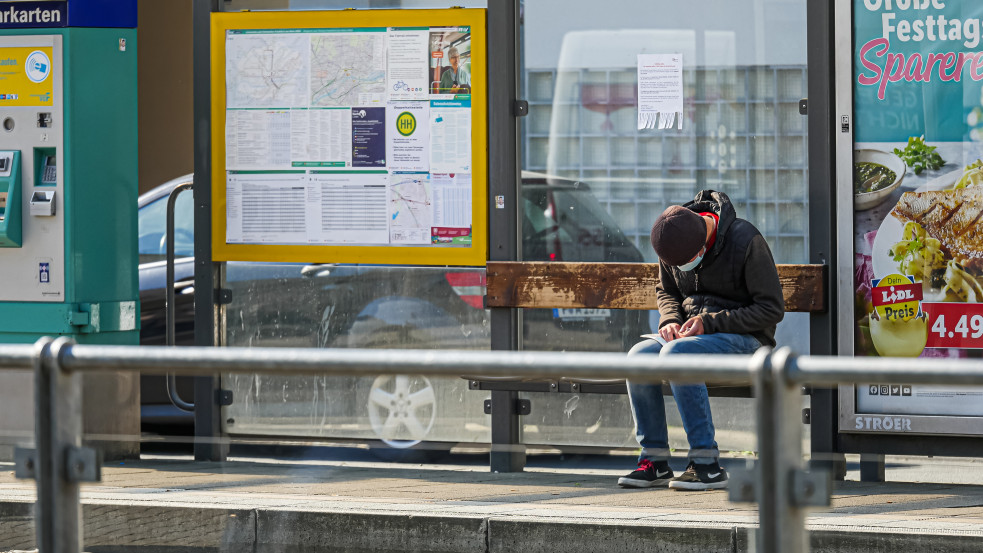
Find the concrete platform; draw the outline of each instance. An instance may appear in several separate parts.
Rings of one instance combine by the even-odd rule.
[[[215,551],[270,553],[451,552],[455,553],[542,552],[739,552],[752,550],[757,516],[754,505],[729,503],[726,491],[684,492],[664,489],[624,490],[615,483],[627,470],[601,469],[528,468],[524,473],[496,474],[481,466],[445,465],[407,465],[371,462],[234,459],[226,463],[196,463],[187,459],[148,458],[104,467],[103,482],[83,488],[86,551],[164,553]],[[813,552],[981,551],[983,544],[983,486],[966,483],[891,482],[869,483],[847,481],[836,484],[832,509],[816,512],[808,519]],[[33,483],[14,480],[10,464],[0,467],[0,552],[34,548]],[[971,462],[962,468],[971,482],[981,465]],[[932,470],[928,474],[952,476],[953,470]]]

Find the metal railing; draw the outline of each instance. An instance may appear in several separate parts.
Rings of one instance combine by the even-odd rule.
[[[183,183],[174,187],[168,196],[166,208],[166,235],[165,318],[165,345],[170,346],[175,345],[175,327],[176,323],[175,310],[175,208],[178,197],[183,191],[192,190],[192,183]],[[194,403],[186,401],[179,396],[175,374],[167,374],[164,378],[168,396],[172,404],[179,409],[186,412],[194,412]]]
[[[882,359],[839,357],[797,357],[786,348],[775,351],[763,348],[753,355],[626,356],[615,353],[586,353],[471,351],[168,347],[75,345],[67,338],[45,338],[32,345],[0,345],[0,369],[33,369],[35,373],[36,450],[17,450],[16,476],[37,479],[37,536],[40,553],[80,553],[82,544],[79,483],[101,478],[97,452],[81,446],[81,374],[99,371],[196,375],[231,373],[260,373],[286,375],[349,375],[414,374],[459,376],[465,366],[467,374],[477,377],[521,376],[551,379],[562,377],[624,379],[647,383],[668,380],[680,382],[736,382],[753,384],[756,399],[759,456],[752,471],[733,473],[730,484],[730,498],[735,501],[755,501],[759,504],[758,549],[767,553],[795,553],[808,551],[805,514],[808,508],[830,504],[830,477],[804,471],[800,415],[802,386],[846,383],[983,384],[983,361],[964,359]]]

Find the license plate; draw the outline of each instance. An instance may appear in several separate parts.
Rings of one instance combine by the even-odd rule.
[[[552,310],[554,318],[564,320],[581,320],[606,319],[610,317],[611,313],[611,309],[583,308],[556,308]]]

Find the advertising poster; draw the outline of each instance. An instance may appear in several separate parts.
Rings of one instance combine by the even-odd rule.
[[[471,36],[469,27],[453,27],[447,28],[430,30],[429,52],[430,56],[430,90],[431,94],[447,97],[463,94],[471,94]]]
[[[472,137],[471,92],[471,27],[411,27],[228,29],[225,34],[225,244],[411,246],[446,248],[470,247],[473,212],[471,198]]]
[[[351,109],[352,125],[352,167],[379,168],[386,167],[386,157],[385,108],[377,107],[373,108],[355,108]]]
[[[52,62],[54,49],[50,47],[3,47],[0,51],[0,106],[10,107],[18,106],[44,107],[53,105],[54,78],[50,78],[53,72]]]
[[[983,344],[983,159],[983,55],[981,26],[983,3],[972,0],[854,0],[854,58],[852,80],[855,114],[854,151],[855,355],[939,358],[978,357]],[[900,414],[983,416],[983,390],[963,387],[915,386],[902,382],[889,385],[857,386],[857,412]],[[912,429],[891,419],[890,425],[856,430],[908,431]]]

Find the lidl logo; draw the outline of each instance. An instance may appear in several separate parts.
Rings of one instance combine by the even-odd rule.
[[[415,116],[411,113],[407,111],[399,114],[396,120],[397,131],[403,136],[410,136],[415,130],[417,126],[417,122]]]
[[[40,50],[35,50],[28,55],[25,64],[25,71],[28,78],[35,83],[41,83],[47,79],[51,72],[51,63],[46,53]]]
[[[911,319],[920,313],[920,302],[923,298],[921,283],[916,283],[913,277],[896,274],[891,274],[881,279],[872,281],[871,300],[878,317],[890,321]]]

